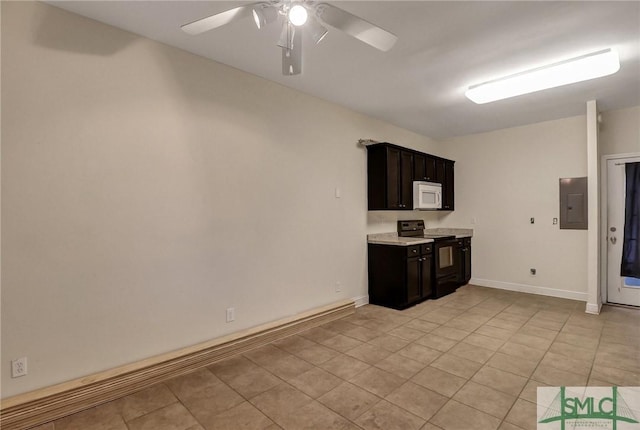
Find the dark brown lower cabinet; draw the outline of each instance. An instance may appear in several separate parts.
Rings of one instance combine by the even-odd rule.
[[[408,246],[401,246],[374,244],[368,244],[369,303],[399,309],[403,309],[427,299],[431,296],[433,281],[433,243]]]

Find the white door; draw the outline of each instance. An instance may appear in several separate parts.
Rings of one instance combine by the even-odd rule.
[[[625,201],[625,163],[632,162],[640,162],[640,157],[628,157],[630,158],[612,159],[607,161],[607,288],[607,302],[636,306],[640,306],[640,279],[620,276],[620,268],[622,260],[622,248],[624,236]]]

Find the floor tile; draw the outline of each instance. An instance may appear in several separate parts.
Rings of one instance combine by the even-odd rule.
[[[299,333],[299,335],[308,339],[314,341],[318,343],[322,343],[338,335],[339,334],[335,332],[321,327],[316,327]]]
[[[536,349],[522,344],[507,341],[498,351],[511,356],[518,358],[522,358],[539,361],[541,360],[545,353],[545,350]]]
[[[452,396],[466,383],[466,379],[456,376],[452,374],[436,368],[429,366],[410,379],[411,381],[422,386],[448,397]]]
[[[423,336],[426,332],[406,326],[402,326],[389,331],[389,334],[393,335],[408,341],[413,341]]]
[[[405,382],[406,380],[395,375],[380,369],[372,367],[353,377],[349,378],[349,382],[381,397],[385,397]]]
[[[445,352],[457,344],[458,341],[439,336],[432,333],[428,333],[423,336],[415,341],[416,344],[419,344],[438,351]]]
[[[404,326],[412,329],[419,330],[426,333],[430,332],[440,326],[439,324],[419,319],[415,319],[404,325]]]
[[[581,375],[563,370],[558,369],[548,364],[541,364],[536,369],[534,373],[532,374],[531,379],[538,381],[543,382],[552,386],[585,386],[588,379],[588,375]]]
[[[386,334],[376,338],[368,342],[370,344],[382,348],[387,351],[392,352],[396,352],[409,344],[409,341],[392,335]]]
[[[163,384],[158,384],[123,398],[116,401],[117,406],[122,416],[125,421],[130,421],[136,418],[179,401],[170,390]]]
[[[367,342],[371,340],[384,334],[384,332],[360,326],[352,329],[346,330],[343,334],[349,337],[351,337],[364,342]],[[393,331],[389,332],[392,333]]]
[[[482,363],[480,363],[462,358],[449,353],[445,353],[431,364],[431,366],[466,379],[471,377],[482,367]]]
[[[545,351],[549,348],[553,341],[553,339],[548,339],[530,335],[519,332],[510,337],[509,342],[516,343]]]
[[[220,378],[233,389],[243,396],[248,399],[269,389],[281,383],[281,380],[263,368],[257,366],[248,368],[242,372],[230,374],[231,372],[220,374]]]
[[[55,421],[54,427],[59,430],[127,430],[127,426],[119,412],[118,406],[115,402],[111,402],[104,405],[98,406]]]
[[[449,350],[449,353],[457,356],[481,363],[485,363],[493,356],[495,352],[491,350],[463,342],[461,342]]]
[[[354,420],[381,400],[380,398],[372,393],[347,382],[343,382],[342,384],[317,399],[318,401],[349,420]]]
[[[377,367],[404,379],[408,379],[412,377],[425,367],[426,367],[426,364],[413,360],[397,353],[389,356],[375,365]]]
[[[320,341],[319,343],[334,350],[341,352],[345,352],[360,345],[365,342],[340,334],[325,340]]]
[[[234,430],[238,429],[255,430],[265,430],[273,424],[271,420],[251,404],[247,402],[244,402],[226,411],[214,416],[209,417],[206,421],[201,421],[205,428],[219,430]]]
[[[450,339],[454,340],[459,341],[463,339],[472,333],[469,331],[458,329],[444,325],[432,331],[433,334]]]
[[[129,430],[155,430],[159,429],[168,430],[185,430],[198,424],[196,420],[183,405],[179,403],[175,403],[153,412],[133,420],[127,423]]]
[[[489,414],[502,420],[509,411],[511,407],[516,400],[516,397],[493,389],[492,388],[469,381],[457,392],[453,398],[459,402],[475,408],[481,411]]]
[[[301,408],[312,401],[312,398],[291,386],[283,383],[251,399],[250,402],[264,414],[277,423],[281,423],[288,415],[295,414]]]
[[[342,354],[318,366],[343,379],[347,379],[352,377],[371,367],[370,365],[354,358]]]
[[[500,352],[497,352],[491,357],[487,363],[490,366],[494,368],[512,373],[529,378],[538,365],[538,361],[519,357],[517,359],[512,356],[507,355]]]
[[[412,382],[407,382],[387,396],[386,400],[428,421],[448,400],[448,397],[446,397]]]
[[[537,403],[537,387],[545,387],[549,385],[538,381],[530,379],[525,386],[521,393],[519,397],[525,400],[529,401],[533,403]]]
[[[308,371],[289,381],[290,384],[311,397],[316,398],[326,393],[341,384],[343,380],[322,369],[316,367]]]
[[[518,399],[505,419],[506,422],[513,424],[525,430],[536,430],[537,424],[537,408],[535,403],[532,403],[522,399]]]
[[[366,430],[418,430],[425,424],[424,420],[384,400],[374,406],[358,418],[355,422],[357,425]]]
[[[524,387],[528,379],[514,374],[493,368],[489,366],[486,366],[481,369],[473,376],[472,381],[489,387],[513,396],[518,396]]]
[[[365,343],[346,352],[345,354],[352,357],[369,364],[375,364],[389,356],[391,352],[378,346],[367,343]]]
[[[591,377],[607,381],[611,381],[619,386],[636,386],[640,385],[640,374],[597,364],[594,364],[591,374]]]
[[[475,333],[490,337],[491,337],[507,341],[515,332],[514,330],[506,329],[489,325],[488,323],[476,329]]]
[[[550,366],[562,370],[567,371],[581,375],[587,376],[591,373],[592,361],[590,360],[571,358],[551,352],[547,352],[540,363],[541,366]]]
[[[312,364],[317,365],[325,362],[333,358],[339,354],[339,352],[335,350],[329,348],[318,344],[313,345],[308,347],[295,350],[289,351],[296,356]]]
[[[325,406],[315,401],[303,406],[294,413],[281,417],[278,423],[284,430],[309,430],[324,429],[347,430],[357,430],[357,427],[344,418],[329,409]]]
[[[272,361],[262,365],[265,369],[277,376],[285,380],[289,380],[294,378],[307,371],[312,369],[313,365],[295,356],[289,354],[286,356],[277,358]]]
[[[450,400],[430,421],[432,423],[440,427],[445,430],[496,430],[500,424],[501,420],[478,410],[465,405],[454,400]]]
[[[398,351],[398,354],[408,358],[426,365],[432,362],[436,359],[442,354],[440,351],[434,350],[424,346],[413,343]]]
[[[463,340],[464,343],[466,343],[484,348],[489,349],[496,351],[500,349],[505,343],[504,340],[476,333],[472,333]]]

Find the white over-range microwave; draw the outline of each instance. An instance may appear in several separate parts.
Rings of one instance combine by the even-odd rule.
[[[418,181],[413,181],[413,195],[414,209],[419,210],[425,210],[442,209],[442,184],[437,183]]]

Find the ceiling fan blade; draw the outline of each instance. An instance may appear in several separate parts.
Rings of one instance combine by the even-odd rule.
[[[251,15],[253,7],[258,3],[253,3],[232,9],[204,18],[192,22],[181,26],[182,30],[191,35],[197,35],[202,33],[219,27]]]
[[[393,47],[398,38],[393,34],[371,23],[344,10],[326,3],[320,3],[317,8],[319,18],[327,24],[352,36],[382,51],[388,51]]]
[[[288,76],[302,74],[302,27],[295,27],[293,35],[293,42],[291,47],[282,47],[282,74]]]

